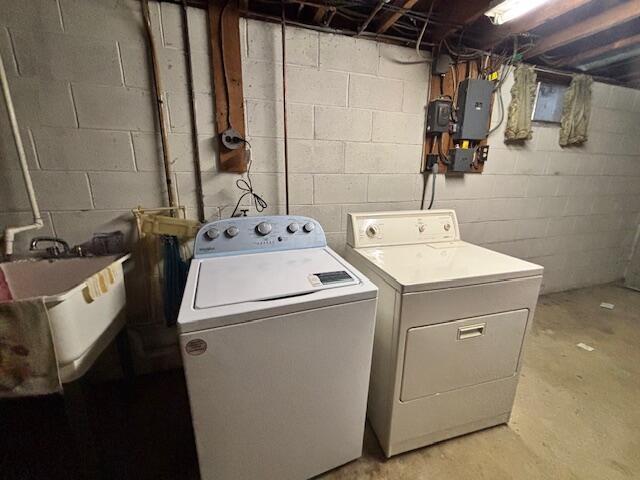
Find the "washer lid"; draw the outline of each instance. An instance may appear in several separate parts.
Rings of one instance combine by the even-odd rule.
[[[359,284],[359,278],[324,248],[319,249],[304,249],[240,255],[212,258],[202,262],[199,269],[194,302],[194,309],[200,309],[251,302],[271,300],[302,295],[316,291]]]
[[[421,244],[363,248],[355,250],[367,259],[384,275],[389,278],[403,291],[417,291],[489,282],[542,274],[543,268],[538,265],[461,241],[434,244]]]

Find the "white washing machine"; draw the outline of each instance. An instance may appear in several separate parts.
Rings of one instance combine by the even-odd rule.
[[[390,456],[456,436],[506,422],[510,417],[520,370],[523,340],[532,320],[542,278],[543,267],[461,241],[457,219],[454,210],[432,210],[349,214],[346,258],[378,286],[379,295],[368,409],[369,420],[386,455]]]
[[[178,321],[181,350],[187,382],[201,475],[204,480],[306,479],[361,456],[373,341],[377,290],[375,286],[328,247],[321,226],[312,219],[296,216],[242,217],[210,223],[199,230]]]

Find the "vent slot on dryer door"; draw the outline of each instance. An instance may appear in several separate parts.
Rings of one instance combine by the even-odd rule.
[[[528,317],[528,309],[513,311],[464,319],[445,323],[412,328],[407,331],[401,394],[401,401],[407,401],[512,376],[516,373]]]

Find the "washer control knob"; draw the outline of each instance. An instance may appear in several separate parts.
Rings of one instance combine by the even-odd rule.
[[[426,228],[426,225],[422,224],[419,224],[418,227],[419,232],[421,233],[425,232]]]
[[[450,230],[451,226],[448,222],[447,224],[446,224],[443,226],[444,230],[448,232]]]
[[[374,224],[367,226],[366,233],[369,238],[374,238],[378,236],[379,232],[379,227]]]
[[[300,228],[300,226],[299,224],[294,222],[294,223],[289,224],[287,228],[288,232],[292,234],[297,232]]]
[[[230,238],[232,238],[238,235],[239,231],[239,229],[238,228],[234,226],[229,226],[225,231],[226,236]]]
[[[258,234],[264,236],[269,234],[272,230],[272,225],[269,223],[265,222],[261,222],[256,226],[256,230]]]
[[[204,235],[206,240],[214,240],[218,238],[220,234],[219,230],[216,228],[211,228],[206,231],[205,231]]]
[[[308,222],[303,226],[303,230],[307,233],[308,233],[312,232],[315,228],[315,224],[311,222]]]

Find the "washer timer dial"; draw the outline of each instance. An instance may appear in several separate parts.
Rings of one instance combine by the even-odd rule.
[[[272,230],[272,226],[270,223],[266,222],[260,222],[256,227],[256,232],[260,235],[264,236],[269,234]]]

